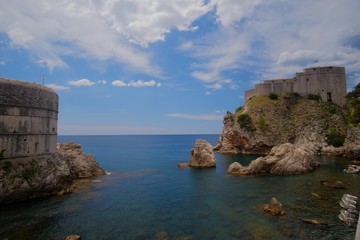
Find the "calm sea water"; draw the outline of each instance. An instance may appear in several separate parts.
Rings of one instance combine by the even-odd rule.
[[[178,169],[175,164],[188,161],[191,148],[197,138],[206,139],[215,146],[219,135],[164,135],[162,136],[59,136],[59,142],[74,141],[81,144],[85,151],[94,155],[99,163],[110,175],[78,182],[78,192],[68,195],[10,205],[0,208],[0,239],[60,239],[70,234],[80,234],[84,240],[97,239],[354,239],[355,227],[350,228],[337,218],[340,208],[338,203],[343,193],[348,193],[360,196],[359,175],[346,175],[342,171],[348,163],[345,159],[329,157],[318,157],[322,165],[316,172],[303,175],[281,176],[266,175],[235,177],[226,175],[226,169],[232,162],[238,161],[245,165],[258,156],[251,155],[225,155],[217,154],[217,169]],[[270,201],[274,196],[286,207],[286,215],[281,217],[273,217],[263,213],[262,206]],[[320,186],[320,179],[337,179],[342,181],[349,187],[346,189],[331,189]],[[311,225],[304,223],[302,219],[315,219],[325,222],[325,225]]]

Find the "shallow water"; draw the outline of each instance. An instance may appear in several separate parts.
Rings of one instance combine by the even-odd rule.
[[[219,135],[165,135],[163,136],[60,136],[59,142],[74,141],[80,143],[86,152],[94,155],[99,163],[110,175],[90,180],[78,181],[78,192],[69,195],[9,205],[0,208],[0,239],[61,239],[70,234],[79,234],[85,239],[167,239],[160,236],[166,236],[170,239],[184,238],[195,239],[354,239],[355,227],[349,227],[340,221],[337,216],[341,208],[338,203],[344,193],[360,196],[359,175],[346,175],[341,171],[349,164],[345,159],[330,157],[319,157],[322,166],[314,172],[302,175],[280,176],[263,175],[238,177],[229,176],[225,174],[227,168],[234,160],[246,165],[258,156],[252,155],[225,155],[217,154],[217,169],[178,169],[175,164],[188,161],[191,148],[197,138],[206,139],[215,146]],[[262,206],[270,201],[271,197],[276,197],[285,207],[287,215],[280,217],[273,217],[263,213]],[[347,189],[333,189],[320,186],[320,179],[334,179],[341,180],[347,185]],[[302,219],[314,219],[322,221],[327,225],[311,225],[304,223]]]

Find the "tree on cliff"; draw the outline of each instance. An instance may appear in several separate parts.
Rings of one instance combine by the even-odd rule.
[[[360,82],[355,88],[354,90],[348,93],[346,97],[347,97],[349,105],[349,121],[354,124],[360,124]]]

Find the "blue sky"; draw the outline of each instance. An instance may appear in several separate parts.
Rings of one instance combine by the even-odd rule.
[[[42,84],[41,75],[45,76],[44,84],[58,91],[60,101],[58,131],[60,135],[77,134],[163,134],[220,133],[222,129],[222,117],[226,111],[233,111],[243,103],[244,91],[253,87],[255,83],[266,79],[289,77],[314,64],[324,66],[346,66],[348,89],[352,89],[360,80],[360,0],[304,0],[300,1],[274,0],[106,0],[99,1],[83,0],[72,1],[62,0],[14,0],[0,2],[0,77],[22,80]]]

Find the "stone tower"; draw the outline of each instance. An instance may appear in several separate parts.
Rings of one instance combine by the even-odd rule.
[[[7,158],[28,157],[55,153],[57,140],[58,99],[57,93],[51,89],[41,85],[14,80],[0,78],[0,150],[2,158]]]

